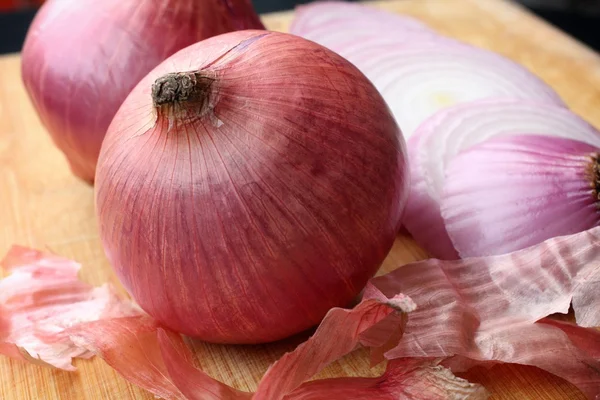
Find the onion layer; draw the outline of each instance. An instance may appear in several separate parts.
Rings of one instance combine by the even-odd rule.
[[[563,138],[533,135],[512,135],[491,139],[472,147],[456,156],[447,168],[441,205],[442,215],[450,237],[461,258],[508,253],[534,245],[553,237],[577,233],[596,226],[600,222],[598,212],[598,190],[600,186],[598,149],[585,143]]]
[[[102,148],[97,175],[96,200],[101,236],[107,255],[126,288],[147,312],[173,330],[214,342],[245,343],[272,341],[295,333],[316,324],[331,307],[347,304],[375,273],[392,245],[406,201],[408,186],[404,142],[391,113],[372,84],[350,63],[319,45],[291,35],[258,31],[246,31],[222,35],[186,48],[162,63],[134,88],[112,122]]]
[[[42,121],[60,150],[65,154],[74,174],[87,181],[93,181],[101,143],[112,118],[129,92],[147,73],[164,59],[183,47],[212,36],[238,29],[262,29],[263,25],[247,0],[47,0],[37,15],[28,33],[22,55],[22,75],[27,90]]]
[[[298,17],[299,21],[292,24],[291,32],[316,42],[340,54],[359,68],[377,87],[390,107],[405,137],[409,138],[421,123],[440,110],[456,104],[482,99],[497,97],[521,98],[543,103],[562,105],[562,100],[551,88],[524,67],[500,55],[437,35],[412,19],[380,11],[369,7],[339,3],[326,3],[302,7]],[[326,21],[335,21],[335,27],[328,29],[323,26]]]
[[[446,231],[440,210],[446,168],[452,159],[462,151],[476,144],[497,136],[519,133],[524,134],[541,134],[548,136],[569,138],[600,147],[600,134],[596,129],[566,108],[532,103],[520,100],[503,99],[499,100],[480,101],[457,106],[441,111],[422,125],[408,143],[411,166],[411,192],[404,221],[405,226],[421,246],[437,258],[450,259],[459,257]]]
[[[425,34],[434,32],[424,24],[416,19],[386,12],[372,7],[368,7],[358,4],[354,4],[342,1],[321,1],[297,7],[294,14],[294,19],[289,29],[300,36],[321,28],[329,28],[332,34],[334,33],[339,24],[344,24],[350,21],[354,21],[359,31],[363,28],[379,29],[383,26],[389,29],[394,29]]]

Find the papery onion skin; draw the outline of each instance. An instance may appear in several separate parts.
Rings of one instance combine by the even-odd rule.
[[[393,116],[372,84],[346,60],[321,46],[292,35],[260,31],[244,31],[222,35],[183,49],[156,68],[133,90],[113,120],[101,151],[96,180],[96,207],[104,250],[125,287],[148,313],[173,330],[211,342],[252,343],[278,340],[314,325],[334,306],[347,305],[376,271],[393,244],[407,198],[408,184],[405,143]],[[158,78],[179,71],[184,77],[195,80],[206,95],[171,107],[167,103],[153,108],[152,88]],[[154,102],[159,96],[165,91],[154,85]]]
[[[409,316],[403,338],[396,347],[385,354],[388,359],[414,357],[445,358],[444,365],[451,365],[453,369],[459,366],[470,368],[473,364],[469,359],[482,364],[503,362],[536,366],[569,381],[592,399],[600,395],[600,351],[589,351],[590,347],[598,348],[600,333],[590,327],[600,326],[600,299],[599,292],[600,226],[574,235],[553,238],[532,247],[509,254],[452,261],[432,259],[405,265],[385,275],[377,277],[370,282],[386,296],[401,292],[413,299],[418,306]],[[548,326],[541,326],[547,316],[557,313],[567,314],[571,305],[579,327],[572,325],[561,332]]]
[[[56,145],[65,155],[74,174],[86,181],[93,181],[102,139],[115,113],[132,88],[153,68],[166,58],[182,48],[209,37],[234,30],[245,29],[263,29],[262,25],[249,0],[48,0],[42,7],[29,30],[22,53],[22,77],[37,112]]]

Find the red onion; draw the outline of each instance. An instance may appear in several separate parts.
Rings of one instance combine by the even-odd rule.
[[[372,84],[350,63],[319,45],[292,35],[259,31],[246,31],[221,35],[186,48],[163,62],[136,86],[115,116],[103,145],[96,178],[96,204],[104,250],[124,285],[143,309],[171,329],[212,342],[251,343],[276,340],[306,329],[319,321],[331,307],[347,304],[374,274],[392,246],[406,201],[408,185],[404,141],[391,113]]]
[[[290,32],[302,37],[315,41],[343,55],[346,59],[356,62],[354,56],[367,52],[387,52],[390,46],[401,46],[405,48],[410,46],[419,47],[446,40],[424,24],[416,19],[386,12],[375,8],[352,3],[333,1],[311,3],[298,7],[294,14],[294,19],[290,27]]]
[[[600,134],[596,129],[566,108],[539,104],[517,100],[503,99],[469,103],[453,107],[440,112],[420,126],[408,143],[411,167],[411,192],[404,221],[405,226],[421,246],[437,258],[448,259],[457,258],[458,254],[446,231],[445,223],[440,210],[448,165],[458,154],[472,146],[498,136],[513,134],[537,134],[574,139],[600,148]]]
[[[49,0],[42,7],[29,30],[22,54],[22,75],[26,88],[41,119],[58,147],[66,156],[74,174],[87,181],[93,181],[100,146],[111,120],[128,93],[147,73],[164,59],[183,47],[212,36],[238,29],[263,29],[262,25],[248,0]]]
[[[511,135],[503,137],[497,137],[476,145],[456,156],[447,167],[441,205],[441,209],[446,228],[456,249],[461,257],[485,256],[508,253],[528,247],[554,237],[577,233],[592,228],[600,223],[600,216],[598,212],[600,181],[600,149],[582,142],[558,137],[534,135]]]
[[[456,104],[481,99],[500,97],[520,98],[545,103],[563,105],[562,99],[551,88],[524,67],[500,55],[437,35],[419,22],[406,17],[384,12],[367,6],[346,4],[337,2],[328,2],[321,4],[317,3],[302,7],[291,28],[291,32],[318,43],[340,54],[360,69],[374,84],[389,105],[404,135],[408,139],[422,122],[440,110]],[[327,29],[326,23],[336,23]]]
[[[371,7],[340,1],[320,1],[297,7],[290,30],[299,35],[303,35],[316,30],[328,28],[331,34],[335,34],[337,28],[352,21],[356,29],[355,33],[373,29],[378,30],[384,27],[395,32],[410,32],[428,34],[434,32],[422,22],[416,19],[391,13]]]

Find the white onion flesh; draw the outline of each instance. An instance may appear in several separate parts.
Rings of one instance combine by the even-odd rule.
[[[454,105],[481,99],[501,97],[527,99],[535,102],[562,105],[562,100],[550,87],[524,67],[498,54],[454,41],[424,29],[416,29],[407,17],[390,14],[366,6],[327,3],[302,7],[291,29],[293,33],[314,41],[338,53],[353,63],[371,80],[389,105],[406,138],[410,137],[420,124],[438,111]],[[333,24],[327,29],[326,23]]]

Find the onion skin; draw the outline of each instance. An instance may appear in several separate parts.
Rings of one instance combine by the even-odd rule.
[[[407,199],[409,183],[404,139],[385,102],[370,82],[346,60],[319,45],[292,35],[261,31],[244,31],[220,35],[184,49],[158,66],[135,87],[111,123],[101,151],[96,178],[96,207],[102,240],[107,256],[123,284],[143,309],[170,329],[208,341],[226,343],[257,343],[281,339],[317,324],[330,308],[348,304],[375,273],[392,246]],[[202,78],[205,97],[195,102],[183,101],[178,106],[152,105],[158,91],[156,80],[171,73],[189,71]]]
[[[263,29],[262,25],[249,0],[49,0],[42,7],[29,30],[22,53],[22,75],[25,86],[42,121],[58,147],[66,156],[73,174],[92,183],[102,140],[115,113],[132,88],[150,71],[163,60],[182,48],[209,37],[239,29]]]
[[[440,207],[447,232],[461,258],[488,256],[509,253],[535,245],[554,237],[569,235],[588,230],[600,224],[598,209],[600,178],[598,156],[599,148],[584,142],[565,138],[531,134],[498,136],[475,145],[462,152],[452,159],[446,169],[446,174]]]
[[[404,225],[419,245],[435,258],[444,259],[458,259],[459,255],[447,231],[440,207],[443,200],[443,190],[449,163],[462,152],[473,146],[493,138],[517,133],[528,134],[541,134],[545,136],[571,138],[600,148],[600,134],[597,129],[569,110],[561,106],[537,103],[527,100],[504,98],[496,98],[457,105],[439,112],[422,124],[407,143],[410,162],[411,184],[411,191],[405,212]]]

